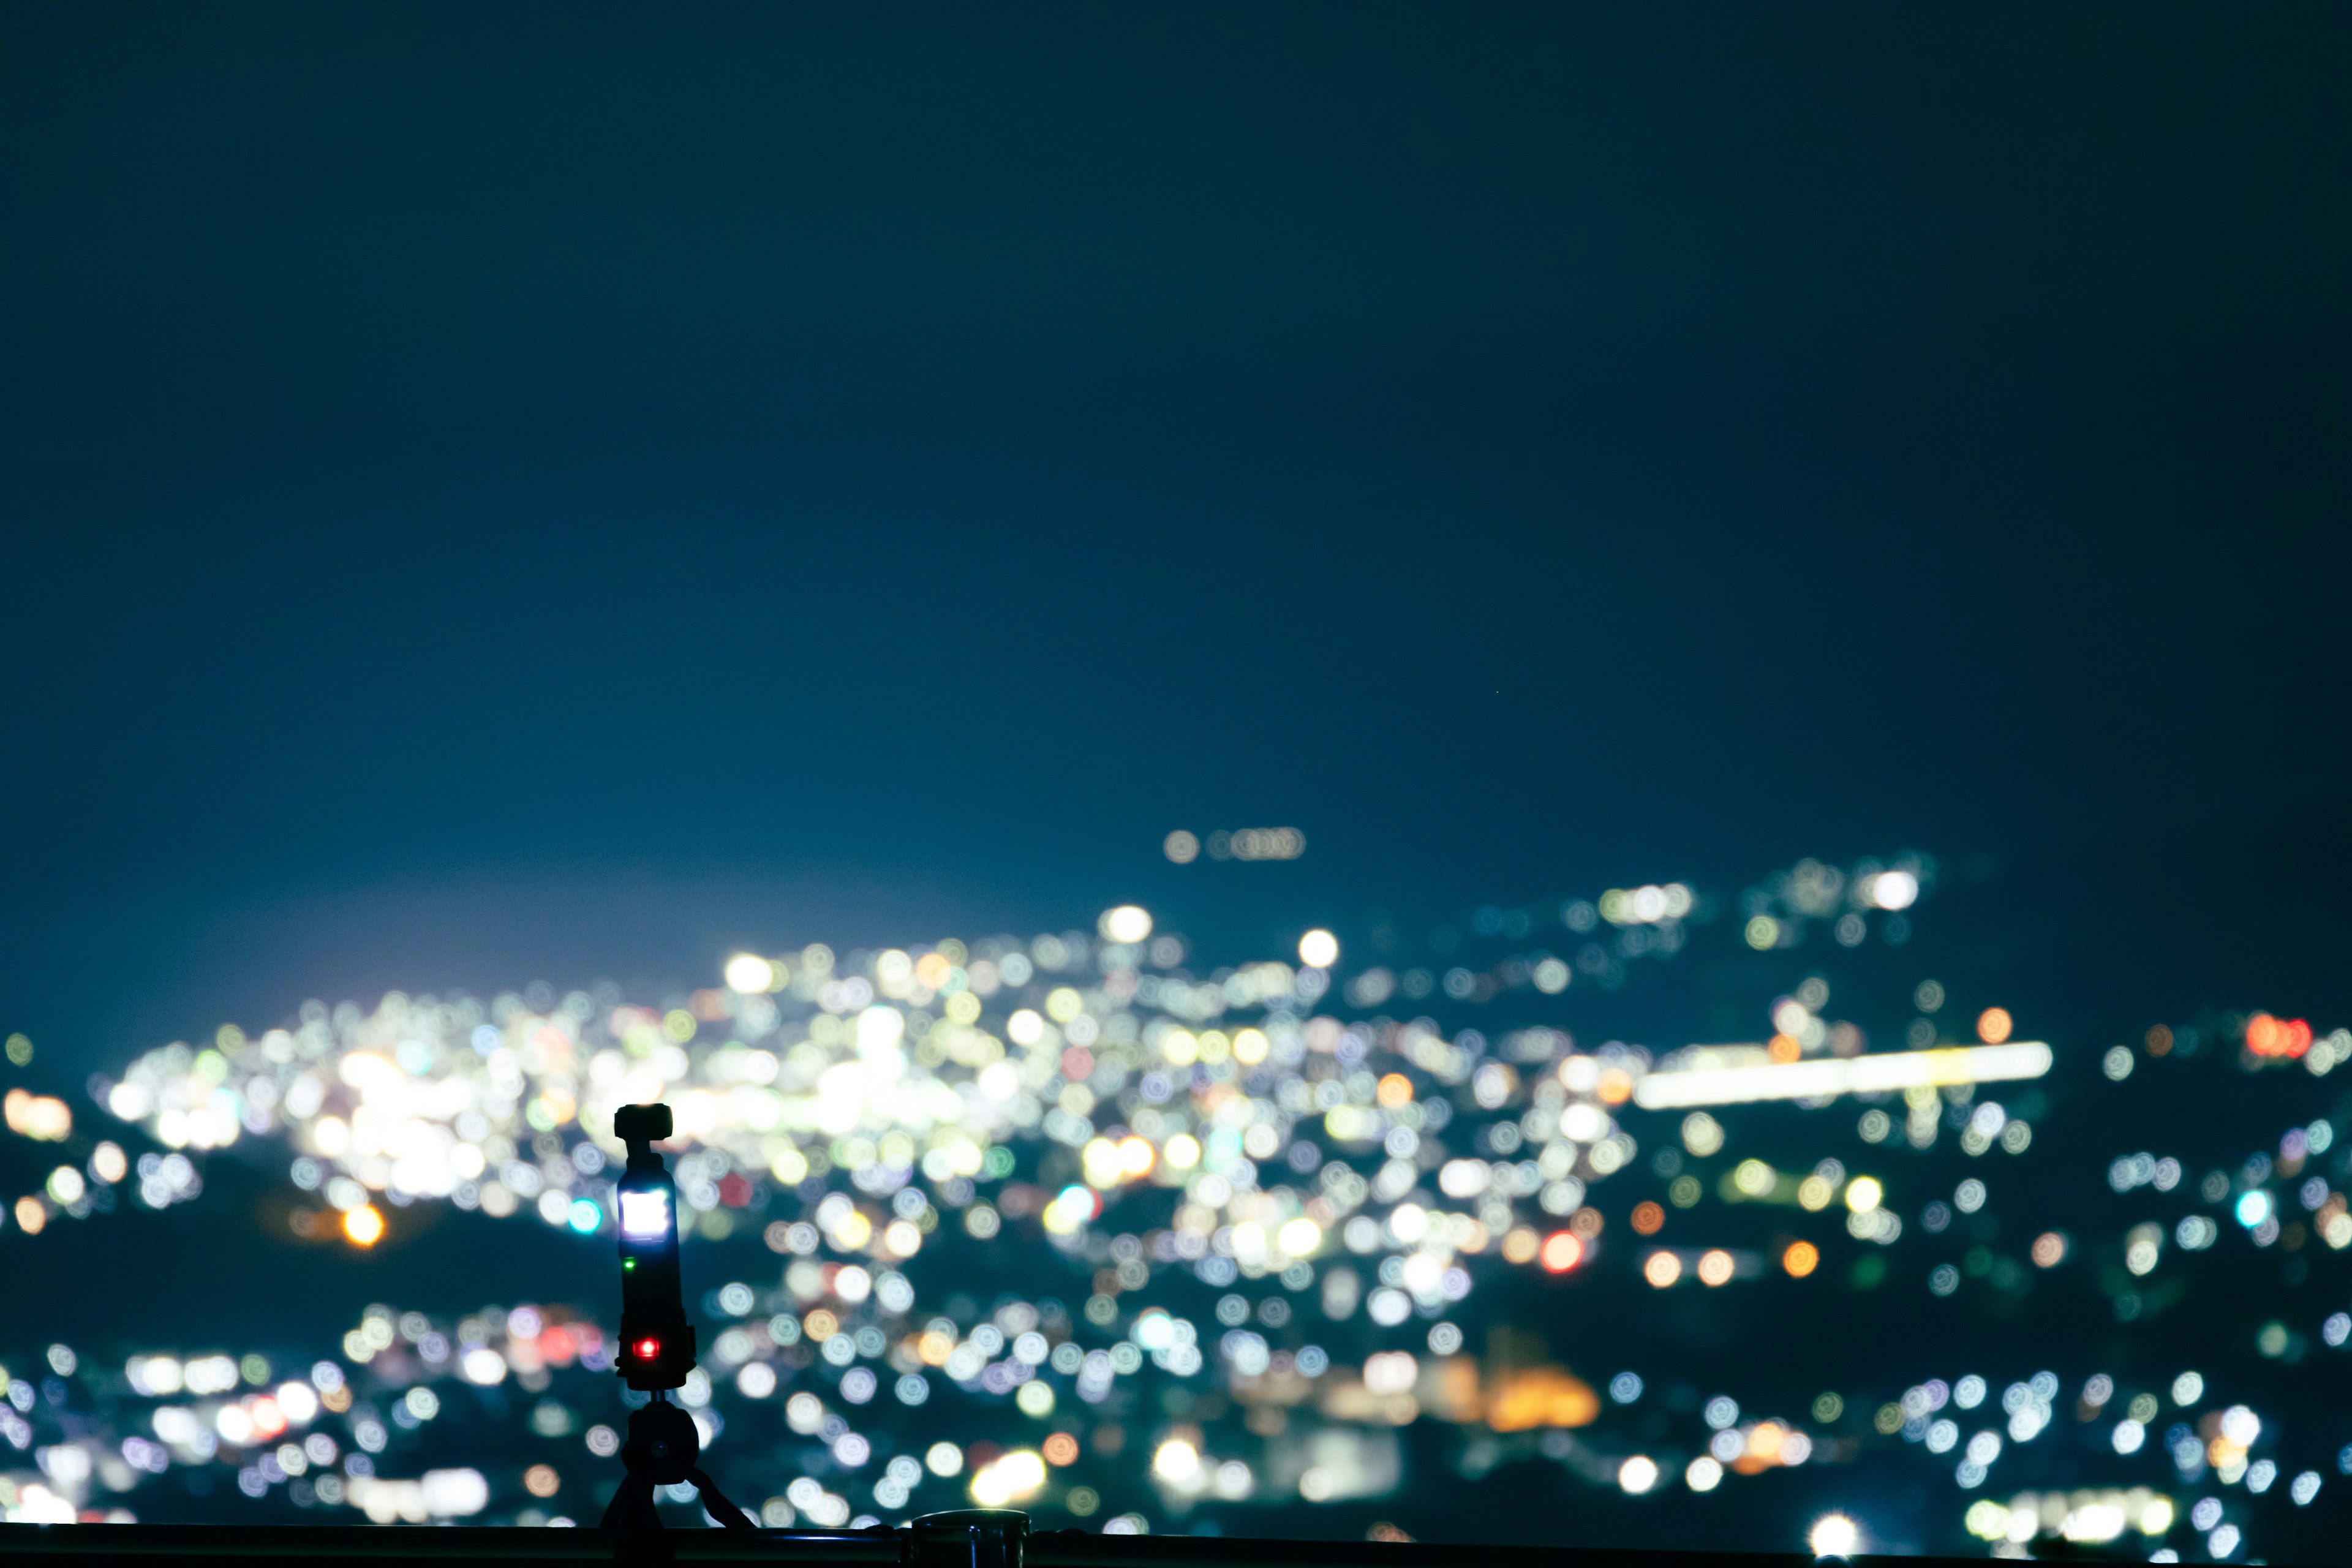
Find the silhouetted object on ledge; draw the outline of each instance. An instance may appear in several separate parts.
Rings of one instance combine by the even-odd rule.
[[[754,1523],[722,1493],[699,1465],[699,1435],[690,1414],[667,1401],[667,1392],[682,1385],[695,1363],[696,1335],[684,1314],[675,1184],[652,1144],[671,1135],[674,1121],[667,1104],[622,1106],[614,1114],[614,1131],[627,1148],[627,1164],[617,1192],[623,1301],[618,1373],[631,1389],[650,1394],[651,1402],[632,1413],[621,1455],[626,1472],[601,1521],[604,1528],[639,1531],[664,1528],[654,1498],[654,1487],[689,1484],[696,1488],[710,1515],[730,1529],[752,1531]]]
[[[938,1512],[919,1517],[909,1524],[905,1557],[908,1568],[1024,1568],[1029,1531],[1027,1514],[1016,1510],[972,1510]]]

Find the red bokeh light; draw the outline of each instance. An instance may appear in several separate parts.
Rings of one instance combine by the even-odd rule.
[[[2300,1058],[2310,1048],[2314,1033],[2306,1020],[2302,1019],[2282,1020],[2265,1013],[2256,1013],[2247,1022],[2245,1038],[2247,1047],[2253,1055],[2270,1058]]]

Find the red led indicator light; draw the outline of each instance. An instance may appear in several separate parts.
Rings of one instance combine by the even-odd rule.
[[[660,1341],[653,1338],[646,1338],[636,1342],[635,1349],[638,1358],[650,1361],[657,1358],[660,1352]]]

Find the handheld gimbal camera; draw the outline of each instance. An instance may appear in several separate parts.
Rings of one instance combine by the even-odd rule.
[[[667,1391],[681,1386],[696,1363],[696,1334],[684,1315],[676,1187],[653,1143],[672,1134],[670,1108],[658,1104],[624,1106],[615,1112],[614,1131],[627,1148],[627,1163],[618,1188],[619,1248],[624,1294],[617,1369],[629,1388],[651,1394],[648,1404],[631,1414],[622,1456],[627,1472],[601,1521],[607,1528],[657,1529],[662,1525],[652,1498],[654,1486],[692,1483],[710,1513],[730,1528],[755,1529],[751,1520],[724,1495],[699,1466],[699,1434],[689,1413],[667,1400]]]

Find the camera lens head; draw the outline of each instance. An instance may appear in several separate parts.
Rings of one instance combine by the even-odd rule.
[[[614,1130],[615,1137],[625,1143],[647,1142],[667,1139],[672,1135],[673,1124],[670,1107],[665,1103],[621,1106],[614,1113]]]

